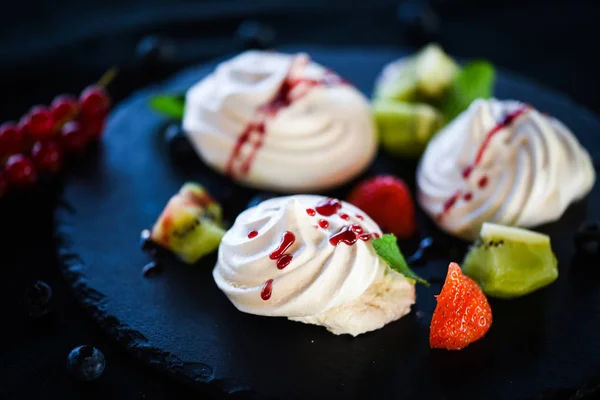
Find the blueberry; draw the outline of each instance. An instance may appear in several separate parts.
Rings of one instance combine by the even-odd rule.
[[[152,261],[144,266],[142,273],[144,277],[153,277],[161,274],[163,270],[161,264],[156,262],[157,261]]]
[[[238,28],[236,32],[236,37],[241,41],[244,48],[247,49],[259,49],[264,50],[273,47],[276,34],[273,28],[267,25],[254,21],[244,21]]]
[[[414,254],[407,258],[406,260],[408,264],[417,265],[421,265],[426,261],[426,257],[429,252],[428,250],[433,246],[433,239],[430,237],[424,237],[420,242],[419,247]]]
[[[75,378],[85,381],[91,381],[96,379],[101,376],[105,369],[106,365],[105,357],[101,351],[90,345],[78,346],[70,352],[68,356],[67,363],[68,370]]]
[[[578,253],[589,256],[596,256],[600,254],[600,222],[596,221],[589,221],[582,224],[579,228],[574,237],[574,242]]]
[[[156,246],[152,241],[150,238],[151,236],[151,231],[148,229],[144,229],[140,234],[140,247],[142,251],[151,252],[151,253],[155,250]]]
[[[271,198],[276,197],[274,194],[270,193],[261,193],[251,198],[249,202],[248,203],[246,208],[249,208],[254,207],[267,200]]]
[[[397,19],[402,28],[413,41],[420,45],[427,43],[435,39],[439,31],[440,23],[440,18],[428,1],[423,1],[409,0],[401,3],[397,9]]]
[[[44,282],[38,280],[35,284],[28,288],[26,296],[26,302],[28,315],[33,318],[37,318],[48,314],[49,309],[48,307],[52,297],[52,290],[50,286]]]
[[[188,159],[196,156],[195,151],[185,134],[179,123],[168,124],[164,134],[164,139],[168,147],[171,154],[178,159]]]
[[[167,63],[171,61],[175,53],[175,47],[173,43],[168,40],[155,35],[150,35],[144,37],[139,41],[135,50],[136,56],[144,63],[151,66],[154,66]]]

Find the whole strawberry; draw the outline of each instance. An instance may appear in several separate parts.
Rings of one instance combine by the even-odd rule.
[[[460,350],[483,337],[489,329],[492,323],[492,314],[490,306],[480,287],[470,278],[463,274],[458,264],[450,263],[446,280],[440,293],[437,297],[437,305],[434,312],[430,328],[430,347],[451,350]]]
[[[385,175],[380,175],[365,181],[356,186],[346,200],[361,209],[371,217],[384,231],[395,234],[397,238],[404,239],[412,237],[416,232],[415,209],[413,200],[407,185],[400,179],[393,176]]]

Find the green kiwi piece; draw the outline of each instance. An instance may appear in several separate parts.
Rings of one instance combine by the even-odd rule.
[[[443,95],[450,85],[458,72],[459,68],[455,61],[450,57],[436,44],[430,44],[420,51],[415,58],[415,67],[417,78],[417,90],[424,97],[436,100],[440,100]]]
[[[484,223],[480,232],[480,236],[468,252],[462,264],[463,272],[477,282],[488,296],[508,299],[522,296],[548,285],[557,279],[558,275],[557,260],[552,250],[549,236],[528,230],[489,223]]]
[[[202,186],[192,183],[186,183],[169,201],[153,228],[150,236],[151,240],[174,253],[183,261],[189,264],[194,263],[217,248],[225,232],[222,226],[222,213],[220,205],[216,202]]]
[[[373,103],[372,108],[376,123],[380,140],[387,151],[395,155],[414,158],[421,155],[430,139],[441,127],[443,123],[443,118],[440,112],[433,107],[426,104],[417,104],[385,100],[378,100]]]
[[[393,100],[406,102],[409,101],[414,101],[417,96],[418,84],[418,79],[416,69],[416,64],[413,56],[402,60],[388,66],[385,72],[376,85],[374,97],[376,99]]]

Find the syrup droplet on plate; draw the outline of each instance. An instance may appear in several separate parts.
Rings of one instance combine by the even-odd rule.
[[[329,226],[329,222],[327,220],[321,219],[319,222],[319,226],[324,229],[327,229]]]
[[[340,218],[344,220],[349,220],[350,217],[347,214],[343,213],[341,215],[340,213]]]
[[[306,209],[307,214],[310,216],[314,216],[316,215],[316,211],[313,209],[311,208],[307,208],[309,209]]]
[[[255,230],[253,230],[248,233],[248,238],[250,239],[255,238],[258,234],[259,233]]]

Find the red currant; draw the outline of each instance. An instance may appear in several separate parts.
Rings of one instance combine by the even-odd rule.
[[[37,179],[37,174],[34,163],[28,158],[21,154],[10,156],[8,159],[5,166],[5,173],[9,183],[16,186],[25,187],[34,184]]]
[[[21,130],[16,124],[12,123],[4,123],[0,128],[0,156],[5,156],[14,154],[19,153],[23,150],[23,138]]]
[[[25,116],[22,122],[24,130],[24,133],[34,140],[42,140],[50,138],[53,136],[54,132],[55,123],[51,113],[45,106],[37,106],[32,108],[28,115]]]
[[[62,153],[58,144],[52,140],[41,142],[35,143],[32,149],[31,156],[34,163],[40,171],[47,172],[58,172],[62,165]]]
[[[110,107],[110,99],[108,94],[104,88],[100,86],[90,86],[83,91],[80,97],[81,108],[81,112],[83,119],[90,120],[90,119],[103,118],[107,115]]]
[[[103,116],[102,118],[95,118],[87,120],[82,121],[84,128],[90,137],[95,139],[101,137],[104,130],[106,120]]]
[[[71,121],[64,125],[60,133],[59,140],[62,150],[66,153],[78,153],[84,150],[90,140],[90,136],[79,121]]]
[[[5,175],[1,170],[0,173],[0,197],[1,199],[8,190],[9,186],[8,181]]]
[[[60,95],[55,98],[52,103],[50,109],[52,115],[56,125],[59,129],[67,122],[76,118],[79,111],[79,104],[76,98],[70,95]]]

